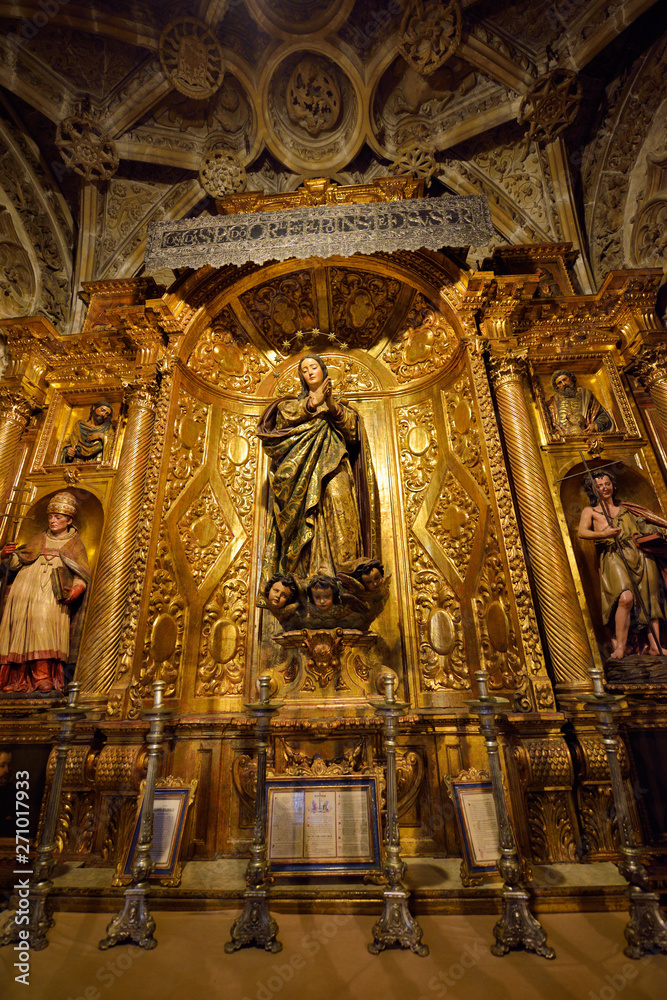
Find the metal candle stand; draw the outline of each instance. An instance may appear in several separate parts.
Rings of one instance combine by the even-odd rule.
[[[249,716],[256,720],[256,732],[258,744],[253,841],[251,847],[251,856],[246,873],[247,888],[244,894],[244,905],[242,913],[234,922],[231,929],[231,940],[225,944],[225,953],[231,953],[243,947],[252,945],[274,953],[282,951],[282,944],[277,940],[278,924],[270,915],[268,903],[268,891],[269,869],[266,839],[266,775],[270,725],[271,716],[278,711],[282,703],[270,702],[270,677],[263,675],[259,677],[260,701],[245,704]]]
[[[593,694],[585,696],[581,699],[590,706],[596,717],[596,725],[603,739],[611,778],[613,796],[616,808],[623,861],[618,865],[619,871],[628,883],[628,893],[630,905],[630,920],[624,931],[628,944],[623,953],[631,959],[640,959],[645,953],[667,952],[667,923],[659,905],[658,895],[650,891],[647,872],[642,862],[635,835],[630,818],[626,787],[622,777],[619,759],[619,744],[618,727],[613,716],[619,709],[621,698],[604,692],[603,673],[600,668],[593,668],[590,672],[593,679]]]
[[[40,951],[48,946],[47,934],[54,922],[46,902],[53,885],[51,875],[55,866],[55,839],[66,761],[70,745],[74,737],[76,723],[85,717],[85,710],[77,706],[80,684],[74,681],[69,687],[68,704],[55,712],[55,718],[62,724],[56,749],[56,761],[37,853],[31,873],[26,870],[25,875],[31,874],[29,889],[28,923],[19,925],[16,917],[10,920],[0,936],[0,946],[20,941],[19,931],[28,930],[30,948]]]
[[[105,950],[118,944],[128,942],[149,950],[155,948],[157,943],[153,935],[156,926],[147,904],[148,880],[155,866],[150,856],[153,840],[154,795],[159,757],[164,739],[164,726],[171,713],[163,704],[165,681],[155,681],[153,685],[154,702],[152,707],[142,713],[142,718],[151,724],[147,738],[148,759],[142,806],[140,832],[132,866],[132,884],[125,890],[123,907],[107,926],[107,936],[99,942],[99,948]]]
[[[423,931],[408,909],[407,902],[410,894],[401,881],[407,868],[400,856],[400,837],[398,821],[396,765],[396,749],[399,717],[405,714],[408,703],[396,702],[394,693],[395,678],[389,675],[385,679],[385,698],[383,702],[371,701],[376,714],[384,719],[383,732],[383,743],[386,762],[386,822],[384,844],[385,863],[384,870],[388,884],[383,893],[384,903],[383,913],[373,928],[373,942],[368,945],[370,954],[377,954],[392,944],[407,949],[422,957],[428,955],[429,949],[421,940]]]
[[[528,907],[529,894],[521,884],[521,868],[504,792],[497,739],[498,731],[495,718],[502,706],[509,704],[507,699],[489,696],[486,671],[475,672],[479,693],[479,699],[466,702],[479,719],[480,731],[484,737],[489,761],[494,803],[498,822],[500,857],[498,867],[505,884],[502,893],[502,916],[494,928],[496,944],[491,947],[491,953],[500,957],[512,950],[525,949],[548,959],[555,958],[555,951],[546,944],[547,935],[540,923],[531,913]]]

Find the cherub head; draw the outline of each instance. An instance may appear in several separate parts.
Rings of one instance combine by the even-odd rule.
[[[330,610],[334,604],[340,604],[340,593],[338,583],[334,578],[320,574],[312,578],[307,588],[307,593],[309,601],[314,604],[318,611],[323,611]]]
[[[384,566],[378,559],[371,559],[358,565],[351,574],[355,579],[362,583],[366,591],[373,591],[377,590],[381,587],[384,576]]]
[[[288,575],[276,574],[270,578],[265,587],[264,594],[268,607],[273,611],[280,611],[287,605],[298,601],[298,593],[296,584],[293,578]]]

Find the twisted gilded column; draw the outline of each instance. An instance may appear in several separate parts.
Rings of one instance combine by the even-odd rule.
[[[30,403],[21,392],[2,389],[0,393],[0,500],[4,500],[11,483],[20,439],[30,417],[32,410]]]
[[[667,350],[653,347],[645,347],[639,356],[632,361],[626,370],[629,374],[633,374],[648,391],[655,406],[665,429],[667,432]]]
[[[127,421],[118,470],[111,495],[102,543],[95,573],[95,579],[86,614],[86,623],[78,659],[77,676],[84,693],[106,694],[114,681],[119,652],[119,642],[124,622],[127,597],[136,549],[136,535],[144,496],[147,467],[156,409],[157,383],[147,385],[133,386],[126,391]]]
[[[590,670],[594,665],[586,631],[549,484],[545,473],[522,387],[527,376],[527,364],[523,358],[509,355],[489,360],[489,373],[497,403],[531,564],[546,636],[556,679],[556,689],[561,695],[591,689]]]

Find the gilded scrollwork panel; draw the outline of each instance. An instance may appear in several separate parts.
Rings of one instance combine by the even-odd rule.
[[[417,625],[421,680],[424,690],[432,691],[470,687],[463,638],[460,602],[429,554],[414,533],[415,523],[425,503],[425,493],[432,481],[439,459],[439,451],[433,403],[427,402],[397,409],[397,426],[406,517],[415,619]]]
[[[476,585],[475,603],[482,655],[489,677],[489,685],[491,689],[514,692],[521,704],[515,706],[530,710],[530,699],[524,690],[527,684],[526,672],[519,653],[516,634],[512,622],[505,570],[496,535],[492,527],[488,535],[481,572]]]
[[[259,382],[269,371],[269,366],[259,353],[253,344],[249,343],[230,307],[225,307],[210,328],[206,329],[196,345],[188,361],[188,367],[207,381],[225,389],[246,392],[252,392]]]
[[[251,555],[249,543],[243,549],[204,608],[195,694],[201,696],[237,695],[242,692],[247,635],[248,602]]]
[[[290,352],[292,340],[297,331],[311,329],[318,324],[318,316],[313,274],[310,269],[291,273],[288,277],[278,277],[267,283],[242,294],[240,300],[247,312],[270,345],[276,349]],[[288,347],[283,347],[284,341]]]
[[[338,338],[351,347],[368,348],[379,338],[385,325],[396,308],[402,282],[389,277],[345,268],[330,267],[327,271],[330,297],[332,304],[333,327]]]
[[[207,422],[209,407],[182,389],[179,395],[177,411],[174,420],[167,484],[165,492],[165,515],[202,463],[206,438]]]
[[[195,694],[204,697],[241,694],[247,647],[247,633],[252,553],[251,547],[254,493],[258,455],[258,442],[255,434],[256,417],[242,415],[236,412],[224,411],[220,414],[219,434],[216,458],[217,468],[226,495],[225,500],[233,509],[238,520],[237,536],[247,540],[232,558],[204,609],[199,647]]]
[[[200,588],[222,551],[231,541],[233,534],[222,506],[209,480],[178,520],[177,525],[190,570],[197,586]]]
[[[218,446],[218,466],[222,479],[234,505],[237,514],[249,534],[251,530],[255,482],[258,454],[258,443],[256,435],[256,416],[242,416],[237,413],[224,412],[221,417],[220,435]]]
[[[422,294],[418,292],[406,318],[403,329],[383,354],[382,359],[390,368],[401,384],[430,374],[447,366],[458,345],[458,339],[450,323]]]
[[[452,389],[444,394],[444,401],[448,432],[452,450],[464,467],[472,476],[488,498],[489,492],[489,478],[484,464],[480,440],[479,426],[475,415],[475,407],[469,377],[467,373],[455,383]]]
[[[465,578],[473,544],[480,517],[479,508],[458,479],[448,470],[443,481],[440,495],[429,516],[425,526],[457,568],[462,578]]]
[[[165,697],[173,697],[176,692],[176,683],[179,673],[187,615],[185,599],[179,590],[172,553],[165,528],[161,527],[156,556],[148,608],[143,653],[140,668],[130,687],[130,708],[128,714],[130,718],[137,718],[141,712],[143,699],[150,695],[153,681],[159,678],[166,681]]]

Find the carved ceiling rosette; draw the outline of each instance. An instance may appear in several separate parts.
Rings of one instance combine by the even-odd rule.
[[[66,166],[87,180],[107,180],[115,174],[119,164],[119,156],[115,145],[110,136],[88,115],[73,115],[57,123],[56,138],[56,145]]]
[[[404,59],[422,76],[429,76],[445,63],[456,51],[461,41],[462,27],[462,12],[458,0],[443,3],[439,1],[425,3],[421,0],[411,0],[405,11],[401,22],[399,40],[399,50]]]
[[[199,174],[199,181],[204,190],[211,196],[215,198],[222,198],[230,194],[241,192],[245,190],[247,181],[245,168],[237,156],[228,149],[216,146],[205,153],[202,159]]]
[[[300,50],[287,53],[278,65],[267,70],[261,85],[268,146],[291,168],[298,172],[312,172],[316,163],[321,175],[341,169],[357,151],[362,141],[363,117],[361,113],[363,84],[353,63],[336,50],[318,51],[323,45],[306,51]]]
[[[583,87],[576,73],[556,67],[541,76],[522,100],[517,120],[519,124],[528,124],[529,128],[526,137],[526,147],[532,139],[544,143],[552,142],[576,118],[583,93]]]
[[[165,75],[174,88],[188,97],[203,100],[213,95],[221,85],[225,71],[222,47],[208,26],[204,23],[192,17],[183,17],[170,22],[164,29],[159,39],[159,56],[162,69]]]
[[[438,168],[433,146],[423,141],[414,140],[402,145],[389,169],[391,174],[399,176],[407,175],[424,180],[428,189],[431,179]]]

